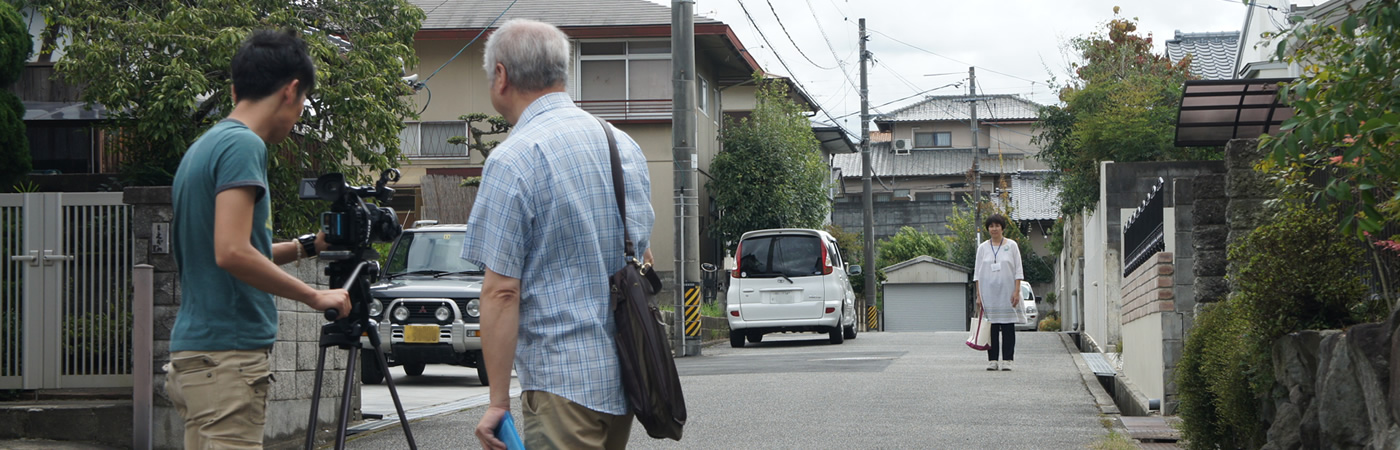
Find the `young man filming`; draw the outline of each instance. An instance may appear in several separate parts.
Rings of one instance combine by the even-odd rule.
[[[269,355],[278,327],[274,295],[299,301],[319,311],[335,307],[343,316],[351,309],[347,291],[340,289],[316,290],[277,267],[325,249],[324,240],[316,235],[305,235],[295,241],[273,244],[267,168],[268,147],[283,142],[300,117],[307,94],[315,85],[315,68],[304,43],[295,32],[254,31],[235,53],[231,63],[234,106],[228,118],[210,128],[186,151],[173,181],[173,245],[180,274],[181,304],[171,335],[171,362],[167,365],[166,391],[185,423],[185,449],[262,448],[265,409],[271,377]]]

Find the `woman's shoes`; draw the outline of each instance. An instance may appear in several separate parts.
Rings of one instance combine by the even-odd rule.
[[[999,370],[998,367],[998,362],[996,361],[990,361],[986,369],[986,370],[991,371],[995,371]]]
[[[1000,370],[1005,371],[1011,371],[1012,369],[1012,365],[1013,361],[1008,360],[1006,361],[1001,361],[1000,364]],[[991,370],[990,367],[989,370]]]

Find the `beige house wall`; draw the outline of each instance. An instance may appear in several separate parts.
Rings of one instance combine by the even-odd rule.
[[[652,231],[651,246],[658,270],[666,273],[674,269],[674,222],[672,128],[670,123],[626,123],[614,122],[615,126],[630,135],[642,148],[647,159],[652,190],[652,207],[656,214],[656,221]],[[428,81],[432,99],[425,88],[413,96],[416,107],[423,110],[420,121],[452,121],[465,114],[480,112],[492,115],[497,114],[489,101],[487,77],[483,69],[483,46],[478,43],[465,51]],[[699,215],[706,216],[709,206],[706,184],[711,161],[720,149],[719,134],[719,96],[723,96],[723,110],[730,111],[752,110],[754,90],[749,85],[719,92],[714,83],[716,79],[707,61],[698,60],[698,72],[707,80],[709,111],[697,109],[697,130],[696,147],[698,163],[697,187],[700,191]],[[474,153],[467,158],[414,158],[401,161],[402,178],[398,185],[417,186],[428,169],[478,167],[485,163],[480,154]],[[425,79],[460,50],[465,42],[453,40],[420,40],[414,45],[421,62],[418,67],[409,69],[408,73],[416,73]],[[714,243],[709,241],[702,230],[700,234],[703,259],[712,260]],[[504,140],[507,135],[495,135],[491,139]]]
[[[1032,144],[1031,140],[1034,134],[1030,123],[999,124],[993,126],[983,122],[979,127],[978,146],[988,148],[988,154],[993,157],[998,154],[1025,154],[1024,170],[1045,170],[1049,167],[1035,157],[1040,151],[1039,147]],[[942,121],[932,122],[904,122],[894,123],[892,131],[894,140],[907,139],[914,140],[914,133],[937,132],[951,132],[951,148],[972,148],[972,134],[968,122]]]

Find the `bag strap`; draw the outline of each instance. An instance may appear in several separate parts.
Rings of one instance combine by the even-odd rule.
[[[594,116],[603,127],[609,146],[611,171],[614,191],[624,233],[625,255],[630,258],[635,258],[635,249],[627,228],[626,220],[625,193],[619,151],[611,127],[604,119]]]

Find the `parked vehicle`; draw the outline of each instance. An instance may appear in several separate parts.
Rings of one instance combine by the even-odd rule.
[[[1021,302],[1020,306],[1027,320],[1026,322],[1016,324],[1015,329],[1022,330],[1036,331],[1038,328],[1039,317],[1038,310],[1038,299],[1034,295],[1031,286],[1029,282],[1021,281]]]
[[[728,304],[726,314],[729,324],[732,347],[743,347],[746,342],[761,342],[765,333],[788,332],[808,332],[827,333],[831,344],[839,344],[856,336],[855,296],[847,275],[860,275],[861,266],[847,266],[834,238],[824,231],[808,229],[772,229],[752,231],[743,234],[737,252],[737,265],[732,272],[727,294]]]
[[[489,381],[481,353],[479,300],[484,271],[476,265],[460,258],[466,225],[441,225],[429,222],[405,231],[393,245],[385,267],[382,282],[371,287],[372,301],[370,314],[379,322],[381,349],[391,366],[401,365],[409,376],[422,375],[427,364],[449,364],[476,368],[480,385],[487,386]],[[366,384],[379,384],[384,376],[375,364],[361,364],[362,378]],[[374,357],[367,344],[361,356],[367,361]]]

